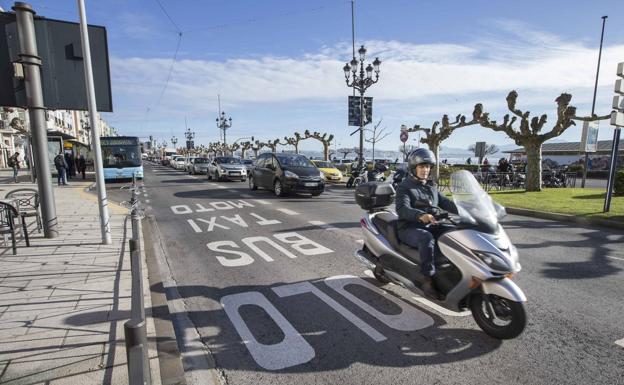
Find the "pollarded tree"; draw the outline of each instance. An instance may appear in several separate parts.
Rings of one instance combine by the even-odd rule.
[[[322,142],[323,146],[324,161],[328,161],[329,159],[329,147],[334,137],[333,133],[328,135],[327,133],[321,135],[319,132],[315,132],[311,134],[309,130],[304,131],[305,139],[310,138],[316,139]]]
[[[421,143],[427,144],[429,148],[436,156],[436,164],[434,177],[436,182],[439,180],[439,166],[440,162],[439,157],[440,144],[451,135],[453,131],[459,128],[480,123],[479,119],[482,115],[482,104],[479,103],[475,105],[472,115],[474,118],[470,121],[466,121],[466,117],[463,115],[457,115],[455,120],[452,124],[449,120],[448,115],[443,115],[441,127],[439,129],[440,123],[439,121],[434,122],[431,128],[426,128],[416,125],[412,128],[408,128],[407,131],[410,132],[422,131],[426,133],[426,136],[420,139]]]
[[[251,148],[254,153],[254,158],[257,158],[259,150],[266,146],[266,144],[257,140],[255,140],[254,144]]]
[[[296,154],[299,154],[299,151],[298,146],[300,141],[304,139],[298,132],[294,132],[294,137],[284,137],[285,145],[290,145],[294,146]]]
[[[341,148],[336,151],[344,156],[343,157],[342,159],[346,159],[347,155],[351,153],[357,153],[358,150],[355,148]]]
[[[379,122],[375,125],[373,129],[366,129],[364,130],[372,133],[372,136],[369,138],[364,140],[367,142],[372,143],[372,158],[374,162],[375,156],[375,147],[376,143],[380,142],[388,136],[390,135],[390,132],[388,132],[384,133],[387,127],[382,128],[381,130],[377,131],[382,121],[383,120],[379,120]]]
[[[272,153],[276,153],[276,149],[277,147],[280,143],[280,139],[276,139],[272,141],[270,140],[265,143],[264,142],[264,146],[268,147],[271,149]]]
[[[542,170],[541,165],[542,158],[541,149],[544,142],[560,135],[571,126],[575,125],[574,120],[591,121],[609,119],[610,115],[603,116],[581,117],[576,117],[576,108],[569,105],[572,95],[563,93],[555,99],[557,106],[557,120],[550,132],[540,133],[547,120],[547,115],[543,114],[539,118],[535,116],[529,120],[530,111],[524,112],[516,108],[518,93],[514,90],[509,93],[506,99],[508,108],[515,116],[510,118],[509,114],[504,115],[503,123],[499,125],[496,121],[490,121],[488,113],[482,113],[479,120],[480,124],[495,131],[501,131],[508,135],[516,144],[525,148],[527,156],[525,191],[541,191]],[[515,130],[512,126],[519,117],[520,125],[519,130]]]
[[[241,151],[241,158],[244,159],[245,159],[246,152],[253,147],[253,142],[254,138],[252,136],[251,140],[252,139],[251,141],[242,142],[240,147]]]

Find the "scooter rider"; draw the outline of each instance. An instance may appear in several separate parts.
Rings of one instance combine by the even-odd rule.
[[[409,155],[407,165],[408,176],[401,183],[398,187],[396,195],[396,209],[399,217],[398,224],[398,234],[400,241],[419,250],[421,272],[426,278],[421,287],[425,295],[432,298],[438,298],[439,295],[433,284],[433,277],[435,273],[434,257],[435,245],[435,236],[431,229],[426,226],[431,224],[435,225],[437,222],[434,216],[438,207],[450,212],[457,214],[457,207],[452,201],[445,197],[433,186],[426,183],[431,169],[435,164],[435,156],[432,151],[422,148],[418,148]]]

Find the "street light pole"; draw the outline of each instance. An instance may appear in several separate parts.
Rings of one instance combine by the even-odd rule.
[[[220,115],[216,118],[216,123],[218,128],[220,128],[223,132],[223,145],[225,146],[227,145],[226,138],[226,130],[232,126],[232,117],[226,118],[226,114],[223,110]]]
[[[372,85],[378,82],[381,61],[376,57],[371,66],[370,62],[366,67],[364,64],[367,49],[362,45],[358,51],[359,56],[359,60],[354,57],[351,62],[346,64],[343,68],[347,86],[352,88],[360,93],[360,122],[359,131],[360,135],[359,142],[358,168],[362,168],[363,164],[364,132],[363,128],[365,124],[364,119],[364,95],[366,90]],[[375,74],[375,79],[373,79],[373,71]]]

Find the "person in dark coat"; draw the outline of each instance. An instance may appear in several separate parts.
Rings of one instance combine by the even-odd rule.
[[[15,152],[15,154],[8,158],[8,166],[12,168],[13,172],[13,178],[15,183],[19,183],[17,178],[20,167],[19,154],[20,156],[19,152]]]
[[[83,180],[86,179],[86,161],[84,157],[85,156],[81,154],[78,159],[76,163],[77,163],[77,171],[82,174],[82,178]]]
[[[67,185],[67,168],[68,166],[64,156],[62,152],[60,152],[54,159],[54,163],[57,170],[58,176],[58,185]]]
[[[396,195],[396,210],[399,217],[398,224],[398,237],[401,242],[419,250],[421,274],[426,277],[421,288],[426,296],[436,299],[440,297],[433,283],[433,277],[435,273],[434,255],[435,249],[435,236],[430,225],[435,225],[437,222],[434,215],[439,211],[438,207],[444,210],[457,214],[458,210],[454,202],[445,197],[433,186],[426,183],[429,173],[436,161],[435,155],[429,150],[422,147],[413,151],[408,158],[408,175],[398,187]]]

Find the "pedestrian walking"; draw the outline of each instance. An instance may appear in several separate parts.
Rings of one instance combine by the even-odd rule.
[[[19,156],[19,152],[15,152],[15,154],[8,158],[8,166],[12,168],[13,172],[13,178],[15,183],[19,183],[17,178],[20,166]]]
[[[78,173],[80,173],[82,174],[82,178],[83,180],[86,179],[86,161],[84,157],[85,156],[81,154],[78,159],[76,163],[77,163],[77,167]]]
[[[62,151],[54,158],[54,163],[57,170],[58,176],[58,185],[67,185],[67,170],[68,166]]]
[[[66,172],[67,174],[67,179],[71,179],[76,176],[76,165],[75,160],[72,153],[66,153],[65,155],[65,159],[67,166]]]

